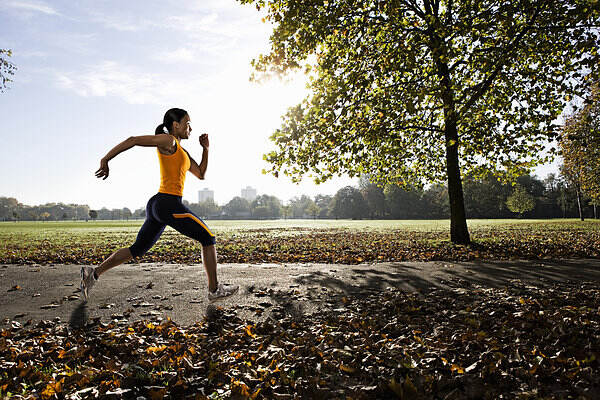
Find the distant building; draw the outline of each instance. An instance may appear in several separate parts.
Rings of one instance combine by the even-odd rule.
[[[257,197],[257,190],[249,186],[245,187],[247,188],[241,190],[241,197],[251,202]]]
[[[198,191],[198,202],[204,202],[209,200],[214,202],[214,191],[207,189],[209,188],[205,188],[202,190]]]

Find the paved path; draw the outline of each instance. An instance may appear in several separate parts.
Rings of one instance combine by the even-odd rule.
[[[41,320],[59,320],[77,326],[94,318],[103,321],[118,320],[122,325],[140,319],[159,320],[169,317],[181,325],[193,324],[221,307],[226,311],[234,311],[241,317],[256,320],[271,316],[277,318],[290,314],[314,313],[324,308],[334,309],[344,302],[344,297],[370,294],[392,287],[424,292],[433,287],[469,289],[473,284],[488,287],[503,287],[515,279],[536,287],[567,281],[600,281],[600,260],[563,260],[557,261],[441,262],[413,262],[352,265],[322,264],[262,264],[258,265],[226,264],[219,266],[219,280],[240,284],[240,293],[211,306],[206,298],[206,280],[202,265],[144,264],[129,264],[118,267],[104,274],[90,293],[90,301],[86,304],[79,299],[79,265],[38,266],[16,265],[0,265],[0,328],[16,321],[21,324],[36,323]]]

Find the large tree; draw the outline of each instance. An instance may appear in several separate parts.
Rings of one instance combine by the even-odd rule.
[[[577,111],[566,120],[561,132],[559,144],[563,161],[560,172],[572,188],[576,191],[580,217],[583,221],[582,206],[582,195],[585,194],[591,198],[595,210],[596,205],[600,200],[600,89],[599,85],[593,85],[590,94],[581,110]]]
[[[583,206],[582,204],[583,200],[583,194],[581,182],[582,182],[581,168],[576,165],[571,165],[563,163],[560,167],[560,172],[566,183],[568,188],[574,192],[576,197],[577,203],[578,213],[581,221],[584,221]],[[564,158],[564,151],[563,156]]]
[[[265,20],[274,24],[270,51],[253,61],[257,78],[303,68],[309,72],[311,95],[285,115],[282,127],[271,136],[277,148],[265,156],[275,176],[281,171],[295,180],[310,172],[317,183],[343,172],[353,176],[368,173],[383,182],[415,185],[447,180],[451,215],[451,241],[468,244],[470,240],[465,217],[461,172],[493,172],[515,176],[546,159],[537,156],[556,132],[553,122],[570,96],[581,92],[582,75],[597,73],[599,59],[597,48],[599,17],[597,2],[590,0],[518,0],[514,1],[440,0],[238,0],[266,10]]]
[[[98,212],[95,210],[89,210],[89,217],[93,220],[97,219],[98,215]]]

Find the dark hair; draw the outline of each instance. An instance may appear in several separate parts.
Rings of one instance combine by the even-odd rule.
[[[164,133],[165,126],[170,133],[174,121],[179,122],[188,114],[188,112],[180,108],[172,108],[167,111],[164,116],[162,124],[158,125],[155,131],[155,134],[162,134]]]

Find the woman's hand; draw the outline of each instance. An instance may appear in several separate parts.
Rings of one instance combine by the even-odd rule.
[[[108,163],[109,162],[104,159],[102,159],[100,163],[100,167],[95,173],[96,177],[99,178],[103,178],[104,181],[109,175],[109,170]]]
[[[200,134],[199,141],[200,145],[205,149],[208,149],[209,147],[209,143],[208,134],[202,134],[201,136]]]

